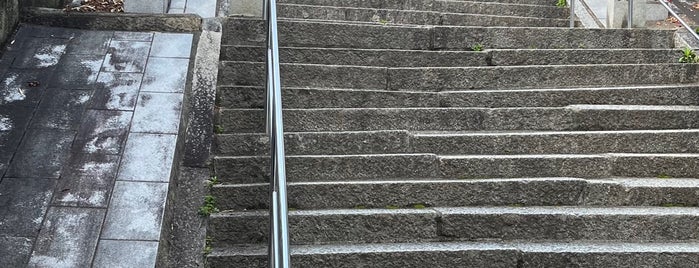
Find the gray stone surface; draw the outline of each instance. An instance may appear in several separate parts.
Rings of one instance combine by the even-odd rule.
[[[59,178],[62,168],[66,163],[70,154],[70,147],[75,135],[74,131],[58,130],[43,130],[41,131],[34,131],[26,135],[23,139],[8,169],[6,176],[10,177],[25,178]]]
[[[107,268],[151,267],[155,267],[158,244],[159,243],[151,241],[110,240],[102,239],[96,253],[95,259],[92,267]]]
[[[218,1],[214,0],[188,0],[186,4],[186,10],[185,8],[186,13],[192,14],[196,14],[203,18],[211,18],[216,17],[216,14]]]
[[[150,58],[145,73],[143,80],[143,84],[141,88],[141,92],[160,92],[183,93],[185,88],[185,83],[187,79],[187,73],[189,61],[188,59],[158,58]]]
[[[280,4],[278,8],[279,17],[286,18],[315,19],[324,20],[352,21],[369,22],[385,24],[446,25],[472,26],[546,27],[564,27],[568,25],[568,20],[560,18],[545,18],[530,16],[504,16],[508,14],[475,14],[446,13],[447,12],[457,12],[453,9],[449,9],[444,12],[435,11],[413,10],[380,9],[341,7],[316,6],[310,5]]]
[[[176,135],[158,134],[131,133],[128,138],[118,176],[118,180],[137,181],[169,182],[173,163],[173,156],[175,152],[176,139]]]
[[[98,55],[87,55],[67,54],[62,58],[50,83],[54,86],[57,87],[73,89],[88,89],[94,85],[103,62],[104,56]]]
[[[146,63],[149,53],[151,44],[148,42],[120,41],[111,41],[101,69],[102,72],[116,72],[143,73],[146,67]]]
[[[4,256],[0,260],[0,266],[5,267],[21,267],[27,264],[29,257],[31,253],[33,243],[32,239],[21,237],[15,237],[0,235],[0,256]]]
[[[2,0],[0,3],[0,14],[2,15],[0,21],[0,44],[7,42],[15,27],[18,22],[19,18],[19,1],[15,0]]]
[[[212,176],[208,168],[192,168],[180,166],[180,170],[172,183],[178,186],[171,188],[168,198],[169,202],[166,207],[165,219],[171,219],[169,226],[165,225],[162,236],[169,238],[161,241],[159,253],[158,264],[167,267],[202,267],[205,263],[205,257],[202,253],[202,249],[206,247],[206,218],[200,216],[199,211],[202,201],[209,191],[206,180]]]
[[[566,25],[569,10],[546,0],[435,1],[281,0],[279,29],[286,146],[293,264],[304,267],[694,267],[699,261],[694,236],[697,199],[695,137],[696,67],[679,64],[673,30],[567,29]],[[269,202],[268,138],[264,133],[264,46],[266,30],[261,20],[244,18],[225,21],[217,100],[215,175],[222,184],[211,187],[220,211],[211,217],[209,224],[215,250],[206,258],[210,267],[262,267],[266,265],[266,212]],[[428,223],[412,218],[415,205],[434,216]],[[249,1],[235,1],[231,14],[243,14]],[[394,218],[383,218],[379,211],[386,206],[397,206]],[[495,243],[469,242],[433,243],[432,241],[499,241]],[[413,238],[420,243],[384,244]],[[436,237],[424,236],[420,231],[436,229]],[[467,51],[480,44],[486,51]],[[410,238],[396,229],[416,234]],[[422,27],[397,23],[429,24]],[[541,244],[531,239],[552,241]]]
[[[287,156],[287,175],[290,182],[301,181],[345,181],[350,180],[403,179],[433,178],[438,177],[438,159],[435,155],[423,154],[414,154],[410,155],[353,155],[332,157],[322,156]],[[269,159],[265,157],[217,157],[214,162],[219,180],[226,183],[260,183],[268,180]]]
[[[45,91],[48,80],[47,77],[47,72],[40,70],[31,70],[9,69],[0,80],[0,104],[16,104],[35,107],[40,100],[42,95]],[[35,87],[29,87],[27,82],[37,82],[40,84]]]
[[[105,219],[104,228],[101,235],[101,239],[138,240],[158,241],[160,238],[162,219],[168,187],[167,183],[133,182],[117,181],[113,193],[110,205]]]
[[[509,27],[432,26],[422,27],[399,25],[351,24],[331,23],[298,20],[279,21],[280,46],[311,47],[376,48],[407,49],[467,49],[479,44],[488,49],[519,48],[559,49],[568,48],[647,48],[672,48],[674,44],[674,31],[664,30],[636,29],[585,29],[547,28],[533,27],[529,28]],[[223,44],[234,45],[263,45],[265,31],[261,20],[245,19],[230,19],[225,28]],[[295,34],[284,35],[287,31]]]
[[[190,14],[179,14],[175,15],[159,14],[115,13],[86,13],[74,12],[66,13],[61,10],[53,9],[31,8],[22,13],[22,20],[27,23],[56,27],[61,27],[94,30],[142,31],[147,32],[151,31],[174,32],[195,32],[201,30],[202,21],[199,16]]]
[[[74,154],[70,162],[66,167],[66,171],[58,182],[52,204],[60,206],[89,207],[107,208],[112,187],[114,183],[119,161],[119,157],[114,155],[96,155]]]
[[[183,94],[175,93],[163,93],[141,92],[134,113],[133,121],[130,132],[151,133],[177,134],[179,130],[180,118],[181,118],[183,99]]]
[[[84,121],[80,128],[72,147],[82,153],[97,154],[110,154],[117,155],[123,153],[123,147],[127,137],[127,133],[130,125],[133,114],[133,112],[100,110],[88,110],[84,115]]]
[[[94,94],[90,107],[96,109],[121,110],[128,110],[132,111],[135,109],[142,78],[142,74],[130,73],[114,73],[102,72],[97,79],[98,86]]]
[[[189,105],[188,110],[188,115],[189,120],[185,140],[183,165],[190,167],[203,167],[209,165],[211,157],[211,151],[214,135],[211,131],[213,128],[214,114],[214,110],[216,103],[216,83],[218,76],[218,63],[220,51],[221,33],[212,31],[204,31],[200,37],[197,46],[197,56],[194,61],[192,84],[192,90],[188,100]]]
[[[57,65],[62,55],[66,52],[69,41],[68,39],[51,38],[37,38],[37,43],[31,42],[24,43],[25,48],[34,48],[32,49],[27,49],[22,52],[20,52],[18,56],[12,64],[13,67],[20,68],[48,68]]]
[[[193,35],[191,34],[158,33],[156,33],[153,40],[153,46],[150,55],[152,57],[166,57],[185,58],[189,58],[191,51]]]
[[[342,242],[347,243],[358,242],[363,243],[380,242],[393,243],[432,240],[438,237],[436,214],[433,210],[399,210],[377,209],[375,210],[348,210],[306,211],[290,212],[289,220],[291,243],[302,243],[306,244]],[[213,246],[237,244],[251,244],[264,243],[268,236],[268,218],[266,213],[254,212],[235,212],[218,214],[210,218],[208,233],[213,239]]]
[[[98,242],[98,237],[104,218],[105,210],[101,209],[69,208],[53,207],[48,211],[43,228],[38,237],[31,257],[29,261],[29,267],[85,267],[90,265]]]
[[[456,51],[399,50],[381,49],[354,49],[332,48],[280,48],[280,59],[285,63],[306,63],[336,65],[342,65],[396,67],[424,67],[431,66],[454,67],[475,66],[486,65],[490,52]],[[257,46],[221,46],[221,61],[240,61],[265,62],[265,48]]]
[[[86,54],[103,55],[107,52],[111,39],[114,33],[110,31],[74,31],[75,33],[70,43],[67,48],[67,53],[74,54]]]
[[[168,5],[168,1],[164,0],[149,1],[145,1],[141,0],[142,1],[129,1],[128,3],[124,3],[124,11],[134,13],[149,13],[160,14],[165,13]]]
[[[14,41],[0,60],[0,196],[0,267],[90,267],[94,264],[113,267],[110,263],[118,262],[128,267],[154,267],[161,237],[161,228],[168,187],[173,167],[188,64],[188,58],[182,58],[180,88],[174,93],[142,93],[148,97],[138,99],[154,34],[150,32],[85,31],[72,29],[35,26],[22,26]],[[105,218],[104,236],[117,238],[132,237],[138,249],[144,239],[153,241],[139,252],[132,252],[133,248],[123,247],[121,253],[114,255],[106,254],[105,250],[113,251],[113,246],[103,248],[97,260],[93,261]],[[147,180],[137,176],[130,179],[161,181],[166,183],[114,182],[125,154],[124,166],[131,162],[132,174],[141,175],[138,164],[155,159],[151,152],[161,152],[146,172]],[[173,133],[168,135],[156,134],[136,134],[129,136],[134,112],[140,112],[142,117],[153,121],[140,123],[141,129]],[[140,140],[152,149],[147,153],[138,155],[141,148],[125,149],[127,138],[134,143],[139,135],[154,136],[157,143],[149,143],[154,139]],[[170,78],[151,72],[147,82],[157,85]],[[146,18],[105,14],[106,18],[130,20]],[[164,106],[174,111],[163,119],[157,115]],[[76,22],[71,14],[66,14],[64,22],[68,24]],[[185,24],[187,16],[182,16],[182,24],[171,24],[175,28]],[[155,18],[152,22],[165,23],[168,18]],[[126,254],[132,264],[118,259]],[[189,38],[186,45],[191,46],[194,37],[188,33]],[[197,255],[201,257],[201,247],[197,247]],[[158,102],[147,105],[152,98]],[[138,101],[143,105],[136,109]],[[83,19],[91,17],[78,15]],[[169,118],[172,122],[162,121]]]
[[[0,184],[0,236],[35,237],[39,232],[45,214],[49,204],[55,183],[55,180],[43,179],[19,178],[4,178]]]
[[[134,32],[118,31],[114,33],[113,38],[114,40],[123,41],[136,41],[149,42],[153,40],[153,33],[143,32]]]

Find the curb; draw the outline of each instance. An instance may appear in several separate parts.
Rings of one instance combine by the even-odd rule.
[[[20,22],[45,26],[71,28],[95,30],[141,31],[178,32],[200,32],[202,28],[202,18],[194,14],[154,14],[120,13],[83,13],[65,12],[61,9],[41,8],[24,8],[20,17]]]

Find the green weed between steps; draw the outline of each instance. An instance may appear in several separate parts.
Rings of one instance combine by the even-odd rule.
[[[662,179],[668,179],[672,178],[671,176],[663,173],[662,173],[658,175],[657,174],[657,178]]]
[[[211,215],[213,213],[219,212],[218,208],[216,208],[216,204],[215,197],[214,197],[210,195],[206,195],[205,197],[204,204],[199,210],[199,214],[202,216],[207,217]]]
[[[214,125],[214,133],[217,134],[223,134],[224,130],[224,128],[220,125]]]
[[[380,19],[378,22],[384,25],[388,24],[389,21],[386,19]]]
[[[699,58],[693,49],[686,47],[688,48],[684,48],[681,52],[682,54],[678,61],[681,63],[697,63],[699,62]]]
[[[664,203],[660,205],[663,207],[686,207],[686,205],[681,203]]]
[[[204,257],[208,256],[213,250],[212,245],[211,247],[212,238],[208,236],[205,239],[205,245],[203,249],[203,253]]]
[[[470,50],[475,51],[483,51],[484,49],[483,45],[481,44],[476,44],[470,48],[472,49]]]
[[[556,4],[557,7],[562,7],[560,8],[567,7],[567,1],[565,0],[558,0]]]
[[[210,178],[207,182],[207,186],[208,188],[212,188],[215,185],[220,184],[220,183],[217,178],[218,177],[214,176]]]

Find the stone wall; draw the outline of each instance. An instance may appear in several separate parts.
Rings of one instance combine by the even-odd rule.
[[[0,45],[4,44],[12,33],[18,21],[19,15],[19,5],[18,0],[0,0]]]

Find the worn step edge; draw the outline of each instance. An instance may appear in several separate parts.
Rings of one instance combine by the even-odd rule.
[[[619,178],[594,180],[575,178],[553,178],[482,179],[464,180],[371,181],[337,182],[292,182],[288,184],[289,198],[289,206],[298,209],[327,209],[356,208],[360,206],[367,208],[383,208],[390,206],[409,208],[417,206],[432,207],[469,206],[507,206],[511,205],[526,206],[571,206],[575,205],[594,206],[699,206],[699,198],[695,193],[699,188],[699,179],[687,178],[662,179],[656,178]],[[268,183],[256,183],[254,184],[219,184],[212,187],[212,194],[217,197],[217,206],[223,210],[268,209]],[[405,195],[406,190],[414,194]],[[466,192],[475,194],[464,195]]]
[[[450,268],[455,266],[467,268],[558,267],[617,267],[622,268],[645,267],[695,267],[699,261],[699,243],[674,242],[658,243],[633,243],[576,241],[567,243],[555,242],[510,241],[498,243],[492,242],[477,242],[377,244],[308,245],[291,247],[291,256],[292,264],[303,267],[323,267],[354,268],[358,266],[377,268],[421,268],[425,267]],[[240,247],[215,248],[208,258],[210,268],[229,267],[234,263],[248,267],[268,267],[266,245],[248,245]]]
[[[453,154],[518,154],[549,153],[680,153],[699,152],[699,134],[699,129],[680,129],[676,130],[634,130],[612,131],[530,131],[466,132],[457,131],[431,132],[413,132],[396,130],[376,131],[302,132],[285,132],[286,155],[323,154],[330,155],[372,153],[433,153],[442,155]],[[269,151],[269,141],[265,133],[237,134],[217,134],[214,139],[214,151],[220,156],[268,155]]]
[[[294,47],[285,47],[280,49],[280,57],[283,63],[292,63],[387,67],[454,67],[477,66],[508,66],[531,65],[567,65],[576,64],[580,65],[599,64],[623,64],[676,63],[679,56],[680,50],[672,49],[565,49],[558,50],[546,49],[539,50],[527,49],[487,49],[483,51],[453,50],[448,51],[372,49]],[[265,61],[264,48],[260,46],[229,46],[222,46],[222,53],[221,60],[222,64],[238,61],[247,62],[261,62]]]
[[[438,207],[422,209],[355,209],[299,210],[289,212],[289,222],[291,230],[291,239],[293,244],[352,242],[365,243],[388,242],[447,241],[490,239],[583,240],[644,241],[682,240],[698,240],[699,236],[693,229],[699,228],[699,207],[561,207]],[[214,239],[214,244],[245,244],[265,241],[266,236],[256,231],[268,223],[268,211],[225,211],[210,215],[208,232]]]
[[[681,153],[646,154],[642,153],[607,153],[603,154],[550,154],[528,155],[469,155],[443,156],[431,154],[319,155],[287,156],[287,174],[289,181],[347,181],[383,179],[384,180],[421,180],[425,178],[462,179],[510,178],[525,177],[564,177],[605,178],[618,176],[627,177],[694,177],[698,171],[699,154]],[[216,156],[214,160],[215,169],[220,181],[224,183],[255,183],[268,181],[268,156]]]
[[[354,89],[312,88],[284,87],[283,91],[284,109],[319,108],[398,108],[421,107],[488,107],[492,108],[517,107],[559,107],[576,104],[676,105],[699,105],[699,87],[695,84],[678,85],[583,88],[527,89],[477,90],[431,92],[371,90]],[[264,108],[264,88],[255,86],[236,86],[230,87],[222,86],[218,88],[217,105],[225,109],[250,108]]]

